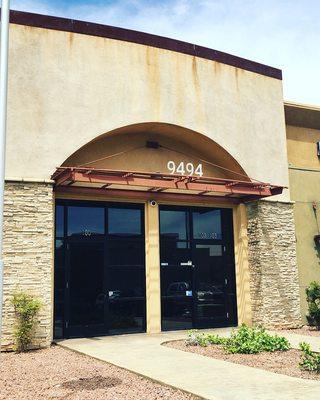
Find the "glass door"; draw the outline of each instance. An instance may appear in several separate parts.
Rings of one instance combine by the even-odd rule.
[[[69,273],[68,287],[69,291],[68,323],[67,327],[69,336],[89,336],[101,334],[105,334],[107,330],[105,319],[105,299],[104,276],[104,243],[94,242],[77,241],[68,243]]]
[[[160,242],[161,272],[161,296],[162,330],[167,330],[190,329],[193,325],[193,286],[194,274],[192,261],[189,231],[189,219],[188,212],[184,210],[164,208],[160,210]]]
[[[143,206],[131,204],[115,204],[94,202],[68,201],[59,201],[56,208],[55,286],[54,323],[55,338],[77,337],[136,332],[142,332],[146,331],[145,315],[146,311],[145,280],[145,254]]]
[[[160,211],[160,244],[161,278],[162,320],[162,330],[171,330],[197,328],[205,328],[219,326],[228,326],[236,323],[236,306],[233,243],[232,211],[227,209],[161,206]]]
[[[107,333],[105,295],[106,291],[105,280],[105,247],[103,239],[105,235],[105,208],[96,206],[70,204],[65,210],[66,256],[66,311],[65,315],[66,319],[66,332],[68,337],[101,335]]]
[[[222,229],[222,209],[216,209],[198,208],[200,209],[190,211],[192,220],[192,255],[195,268],[194,293],[194,326],[202,328],[227,324],[228,320],[228,314],[226,297],[227,275],[227,268],[224,258],[226,247]]]
[[[146,328],[145,314],[146,310],[145,285],[145,250],[143,209],[139,206],[116,206],[108,207],[107,214],[107,276],[108,298],[108,321],[110,334],[145,332]]]

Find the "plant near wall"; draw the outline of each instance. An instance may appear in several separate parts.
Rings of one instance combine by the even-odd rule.
[[[243,323],[238,330],[234,330],[231,335],[230,339],[224,347],[227,352],[233,354],[237,353],[246,354],[255,354],[263,352],[285,351],[290,349],[290,344],[288,340],[284,337],[276,335],[272,335],[267,332],[264,328],[260,327],[250,327],[244,324]]]
[[[291,348],[289,341],[284,337],[267,333],[265,329],[260,327],[250,327],[244,324],[242,324],[239,329],[233,330],[229,338],[222,337],[216,334],[210,334],[200,333],[194,330],[188,332],[188,337],[186,341],[186,345],[198,345],[206,348],[209,345],[222,345],[224,350],[228,353],[254,354],[264,352],[285,351]]]
[[[14,309],[16,320],[16,324],[14,333],[15,341],[15,350],[18,352],[24,352],[28,350],[32,342],[35,328],[37,322],[36,318],[41,308],[41,303],[39,299],[37,299],[31,295],[24,292],[18,292],[13,295],[12,302]]]
[[[314,326],[319,330],[320,330],[320,283],[315,281],[314,281],[310,283],[310,284],[306,289],[307,300],[308,306],[308,313],[307,318],[309,325]]]
[[[312,351],[310,345],[304,342],[300,342],[299,346],[302,352],[301,358],[299,364],[299,366],[301,369],[313,372],[320,373],[320,354]]]
[[[199,332],[196,330],[192,330],[188,331],[188,336],[186,340],[186,345],[191,346],[196,346],[198,345],[202,347],[206,347],[209,345],[221,345],[225,344],[228,340],[228,338],[222,337],[216,334],[207,334]]]

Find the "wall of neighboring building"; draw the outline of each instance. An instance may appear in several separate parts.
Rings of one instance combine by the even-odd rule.
[[[305,289],[311,281],[315,280],[320,281],[320,248],[315,245],[314,236],[319,233],[320,223],[320,159],[317,155],[316,141],[320,141],[320,129],[314,129],[287,125],[287,143],[289,168],[290,190],[291,199],[295,202],[294,207],[294,213],[296,229],[296,239],[297,255],[299,271],[299,281],[301,300],[302,314],[305,320],[307,308]],[[315,204],[316,210],[312,205]]]

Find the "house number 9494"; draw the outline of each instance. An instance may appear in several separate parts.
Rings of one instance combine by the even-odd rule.
[[[190,162],[185,163],[183,161],[178,164],[177,164],[173,161],[169,161],[168,160],[167,167],[170,172],[170,174],[176,174],[192,176],[193,175],[197,175],[201,177],[203,176],[203,173],[202,164],[198,164],[197,166]]]

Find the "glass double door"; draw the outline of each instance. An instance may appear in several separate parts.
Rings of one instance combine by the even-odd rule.
[[[99,204],[72,202],[59,202],[56,207],[56,241],[55,274],[55,337],[80,337],[122,333],[145,332],[145,288],[144,233],[143,208],[139,205]]]
[[[235,279],[233,243],[232,211],[228,209],[206,208],[189,208],[162,206],[160,210],[160,246],[161,280],[162,330],[172,330],[198,328],[204,328],[235,325],[237,321],[236,306]]]

